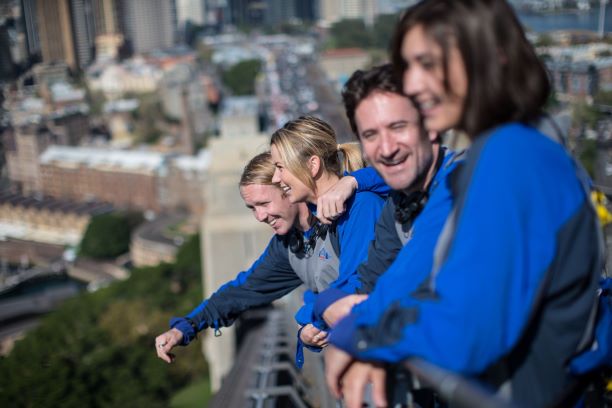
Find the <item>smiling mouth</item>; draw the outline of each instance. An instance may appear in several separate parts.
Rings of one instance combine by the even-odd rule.
[[[429,99],[431,100],[420,101],[416,101],[416,106],[417,104],[418,109],[422,114],[426,114],[431,110],[437,105],[436,101]]]
[[[386,167],[394,167],[398,166],[402,164],[407,160],[408,156],[405,156],[395,160],[380,160],[379,162]]]
[[[291,189],[290,187],[285,185],[281,185],[281,188],[284,194],[287,195],[290,193]]]

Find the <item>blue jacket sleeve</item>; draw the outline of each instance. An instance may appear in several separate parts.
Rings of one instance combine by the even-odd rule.
[[[337,228],[340,247],[340,262],[338,279],[330,284],[330,287],[339,289],[347,293],[355,293],[360,286],[359,278],[357,274],[357,268],[366,258],[370,241],[374,238],[374,232],[376,221],[380,215],[384,202],[382,198],[376,194],[368,192],[362,192],[356,194],[349,202],[349,208],[338,221]],[[318,296],[314,296],[312,302],[304,305],[311,317],[312,322],[317,328],[325,329],[326,325],[322,319],[314,314],[314,304]]]
[[[467,374],[477,374],[511,350],[524,328],[536,294],[546,270],[554,262],[557,233],[585,202],[585,195],[576,178],[572,163],[560,146],[540,135],[510,127],[492,136],[481,152],[461,206],[457,213],[455,233],[451,240],[446,260],[432,274],[432,253],[422,249],[432,244],[422,242],[433,234],[426,229],[417,232],[415,223],[414,238],[404,247],[388,272],[381,277],[374,291],[366,301],[356,306],[350,315],[336,326],[330,337],[331,343],[359,358],[397,362],[412,356],[418,356],[444,368]],[[414,275],[423,280],[421,285],[413,280]]]
[[[209,327],[225,327],[231,325],[240,314],[248,309],[267,304],[283,296],[303,283],[290,266],[287,256],[287,248],[281,236],[274,236],[266,249],[259,258],[249,269],[238,274],[236,278],[220,287],[210,298],[205,300],[185,317],[173,318],[169,324],[184,333],[182,344],[186,345],[195,338],[196,334],[194,327],[199,331]]]
[[[370,191],[384,196],[389,194],[392,190],[385,182],[383,178],[379,175],[373,167],[365,167],[348,174],[356,179],[358,187],[357,188],[357,192]]]
[[[359,283],[356,287],[356,293],[369,293],[373,290],[374,286],[380,275],[386,271],[396,257],[402,247],[402,243],[397,234],[394,215],[395,206],[391,197],[388,197],[382,209],[381,214],[375,226],[375,237],[369,246],[367,259],[358,266],[357,272]],[[323,313],[332,303],[349,294],[335,287],[330,287],[319,294],[314,306],[314,312],[318,319],[322,320]]]

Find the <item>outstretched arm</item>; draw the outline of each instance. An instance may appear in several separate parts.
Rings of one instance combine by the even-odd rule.
[[[220,288],[208,299],[204,301],[185,317],[172,318],[171,327],[181,332],[183,336],[177,344],[186,345],[196,337],[197,332],[209,327],[225,327],[231,325],[242,312],[251,308],[267,304],[283,296],[303,283],[301,279],[296,275],[291,267],[287,258],[287,249],[281,237],[274,236],[265,251],[255,263],[246,271],[242,272],[233,280],[225,284]]]

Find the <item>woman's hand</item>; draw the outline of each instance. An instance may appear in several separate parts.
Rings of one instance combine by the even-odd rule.
[[[306,324],[301,330],[300,334],[300,338],[306,345],[324,348],[328,343],[328,333],[324,331],[317,328],[311,324]]]
[[[158,357],[168,363],[170,363],[174,360],[175,356],[169,352],[174,347],[182,341],[183,336],[182,332],[175,328],[169,330],[156,337],[155,342],[155,347]]]

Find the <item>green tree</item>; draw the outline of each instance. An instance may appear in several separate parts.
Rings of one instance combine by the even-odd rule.
[[[381,48],[386,50],[390,48],[390,44],[394,31],[396,25],[398,21],[398,15],[394,14],[386,14],[377,16],[373,27],[372,38],[372,45],[378,48]]]
[[[257,59],[251,59],[242,61],[234,65],[222,73],[222,82],[231,90],[234,95],[253,95],[255,92],[255,79],[261,68],[261,61]]]
[[[333,41],[332,43],[335,48],[348,48],[352,47],[365,48],[369,48],[372,42],[370,30],[367,29],[363,20],[359,19],[343,19],[333,24],[330,29],[330,33],[333,37]]]
[[[181,314],[202,299],[199,273],[199,257],[193,253],[199,239],[194,236],[178,254],[183,269],[191,272],[181,275],[172,263],[150,268],[140,268],[133,271],[130,278],[93,293],[81,295],[66,302],[57,310],[44,318],[39,326],[17,343],[9,356],[0,359],[0,407],[93,407],[167,407],[172,396],[185,385],[207,375],[207,369],[199,347],[195,346],[176,349],[177,359],[174,364],[168,365],[157,358],[154,349],[154,337],[166,329],[168,320],[172,314]],[[178,296],[174,291],[171,281],[180,275],[188,280],[188,290]],[[203,407],[207,401],[200,401]]]
[[[595,170],[597,158],[597,144],[595,140],[584,140],[580,142],[579,154],[578,156],[580,161],[591,177],[594,178],[595,176]]]
[[[110,213],[92,217],[81,242],[80,249],[80,255],[100,259],[109,259],[120,255],[128,251],[130,239],[130,224],[125,216],[115,213]]]
[[[144,94],[134,95],[139,101],[139,107],[132,115],[136,122],[134,133],[140,141],[148,144],[152,144],[158,141],[162,134],[159,124],[164,119],[164,115],[162,109],[158,96],[154,93]]]
[[[612,105],[612,92],[610,91],[600,91],[595,95],[594,100],[594,104],[608,105],[608,106]]]
[[[548,34],[543,34],[539,35],[535,43],[535,46],[540,47],[545,47],[552,46],[555,44],[553,38]]]
[[[601,118],[601,114],[598,110],[594,105],[590,105],[586,103],[576,103],[573,107],[573,123],[581,127],[585,128],[593,129]]]

